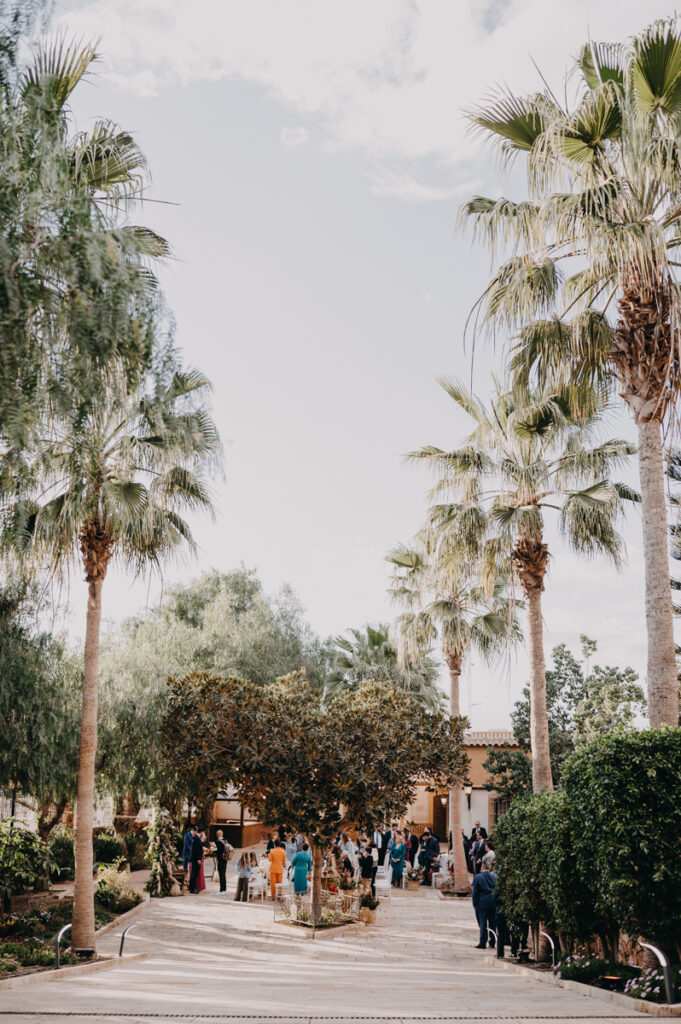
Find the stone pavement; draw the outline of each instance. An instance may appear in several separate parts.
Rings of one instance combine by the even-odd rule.
[[[0,992],[0,1023],[57,1022],[65,1010],[76,1024],[104,1024],[115,1021],[193,1021],[248,1018],[378,1017],[404,1021],[429,1015],[470,1020],[480,1019],[523,1020],[595,1019],[620,1023],[629,1012],[604,1002],[560,989],[496,968],[491,951],[474,950],[478,930],[469,901],[444,902],[433,891],[395,892],[390,901],[382,901],[376,925],[351,934],[318,934],[314,942],[273,923],[272,903],[239,904],[217,892],[211,882],[202,895],[152,901],[137,916],[138,925],[126,940],[126,952],[149,952],[148,960],[128,962],[104,971],[61,982],[36,981],[24,987]],[[117,952],[121,927],[100,938],[99,952]]]

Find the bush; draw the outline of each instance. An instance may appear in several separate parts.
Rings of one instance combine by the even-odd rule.
[[[111,829],[107,829],[101,831],[94,835],[93,840],[93,853],[95,862],[99,864],[113,865],[124,861],[126,856],[124,840]]]
[[[544,811],[546,796],[517,798],[495,827],[495,865],[498,875],[496,888],[497,896],[511,931],[519,933],[529,925],[550,920],[551,912],[542,894],[542,881],[538,853],[538,842],[544,823]]]
[[[55,866],[51,873],[52,880],[66,880],[74,878],[75,858],[75,834],[72,829],[64,825],[57,825],[50,833],[48,843],[50,857]]]
[[[569,802],[571,819],[579,826],[579,839],[575,851],[580,877],[589,878],[596,911],[605,916],[611,915],[632,938],[645,937],[673,954],[679,938],[679,921],[681,917],[681,863],[678,838],[681,833],[681,728],[638,732],[614,732],[600,737],[571,756],[565,766],[562,784]]]
[[[149,841],[149,836],[146,828],[133,826],[126,835],[125,840],[125,845],[127,852],[127,859],[132,871],[145,869],[148,865],[147,853]]]
[[[360,906],[365,907],[371,910],[374,910],[378,908],[380,902],[378,898],[372,896],[370,892],[366,892],[368,893],[363,894],[360,901]]]
[[[645,969],[638,976],[627,981],[624,990],[625,994],[635,998],[661,1003],[666,1001],[666,992],[663,972],[659,969]],[[681,977],[681,971],[673,969],[674,983],[678,990],[679,981]]]
[[[4,970],[11,972],[16,970],[20,967],[29,967],[33,966],[50,967],[55,964],[55,954],[53,945],[36,941],[30,942],[6,941],[8,942],[0,942],[0,971]],[[60,956],[61,962],[73,964],[78,962],[77,956],[63,952]]]
[[[586,983],[590,983],[604,974],[609,966],[608,962],[600,958],[584,953],[565,956],[556,967],[556,975],[564,980],[571,980]]]
[[[99,870],[97,878],[98,886],[95,895],[95,900],[100,906],[117,913],[123,913],[140,903],[142,899],[142,895],[128,886],[129,876],[127,872],[120,871],[115,868],[110,867]]]
[[[52,866],[47,845],[37,834],[17,824],[11,819],[5,819],[0,822],[0,920],[4,919],[4,912],[8,910],[13,896],[22,892],[32,886],[40,879],[47,878]]]

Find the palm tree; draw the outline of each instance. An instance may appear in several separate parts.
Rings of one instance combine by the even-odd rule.
[[[460,717],[460,679],[464,656],[473,649],[489,660],[505,643],[519,638],[514,609],[506,593],[506,581],[500,576],[486,589],[476,580],[475,566],[470,559],[462,559],[458,548],[449,543],[450,538],[425,529],[413,547],[400,546],[387,556],[394,569],[392,597],[407,609],[396,621],[395,628],[402,660],[406,661],[438,636],[450,679],[450,715]],[[449,820],[454,858],[454,873],[456,890],[463,893],[470,888],[467,864],[461,837],[461,790],[451,790],[449,796]]]
[[[614,382],[637,427],[643,530],[649,705],[651,726],[678,723],[678,688],[668,579],[669,567],[662,436],[665,423],[674,418],[681,379],[681,306],[676,273],[681,242],[681,165],[677,124],[681,111],[681,28],[677,17],[656,22],[625,45],[587,43],[575,63],[581,86],[573,107],[556,99],[548,88],[538,94],[518,97],[503,89],[484,107],[470,112],[473,127],[500,148],[506,159],[523,152],[527,158],[530,198],[520,202],[475,197],[461,211],[494,246],[512,245],[512,256],[501,265],[484,296],[485,316],[521,332],[512,362],[518,375],[559,386],[591,382],[606,391]]]
[[[0,205],[0,321],[3,330],[0,351],[0,437],[19,451],[40,417],[39,409],[45,390],[45,373],[54,378],[66,334],[69,346],[91,361],[126,355],[137,357],[145,336],[120,333],[130,295],[147,296],[154,281],[148,266],[142,266],[147,255],[167,255],[167,245],[150,230],[117,224],[118,214],[140,194],[146,179],[146,162],[133,137],[108,120],[98,120],[88,132],[73,132],[69,101],[98,57],[92,45],[69,44],[61,37],[37,47],[29,65],[19,60],[24,51],[21,21],[0,27]]]
[[[550,553],[544,537],[544,517],[547,510],[558,511],[560,530],[574,550],[590,555],[601,551],[619,565],[623,545],[613,525],[621,510],[621,497],[635,497],[626,486],[608,482],[608,473],[636,450],[631,445],[616,439],[594,444],[593,422],[575,423],[569,416],[565,401],[558,396],[525,396],[525,402],[516,406],[516,399],[496,385],[496,395],[487,408],[457,380],[444,379],[439,382],[459,408],[473,420],[474,428],[462,447],[449,452],[429,446],[410,455],[411,460],[425,461],[440,477],[433,491],[438,495],[452,495],[453,502],[433,505],[430,518],[436,532],[452,538],[451,544],[463,551],[481,550],[485,573],[499,566],[514,567],[526,602],[530,669],[533,789],[552,791],[541,602]]]
[[[199,403],[209,385],[199,373],[182,371],[164,363],[130,389],[128,366],[118,366],[90,386],[83,400],[75,383],[71,406],[60,403],[43,423],[43,434],[28,452],[21,481],[23,492],[14,500],[6,500],[2,524],[2,544],[21,558],[47,565],[56,575],[80,562],[88,588],[77,799],[76,864],[73,922],[73,948],[94,949],[93,856],[92,839],[97,731],[98,671],[103,583],[113,558],[141,573],[148,566],[156,567],[183,543],[193,547],[191,532],[183,516],[184,510],[211,509],[211,501],[200,476],[207,460],[219,454],[220,444],[211,419]],[[8,480],[7,467],[2,466],[2,478]]]
[[[334,665],[328,677],[328,687],[330,695],[335,696],[341,689],[358,686],[363,681],[385,681],[411,693],[430,711],[438,710],[442,707],[443,693],[437,686],[438,668],[427,647],[418,650],[404,662],[399,661],[397,650],[391,641],[389,626],[382,623],[377,626],[366,625],[363,630],[349,629],[346,636],[337,636],[333,642],[335,648]]]

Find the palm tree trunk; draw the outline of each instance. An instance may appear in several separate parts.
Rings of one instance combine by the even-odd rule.
[[[461,810],[461,801],[462,791],[459,787],[449,791],[449,800],[450,818],[449,827],[451,832],[454,870],[454,882],[455,892],[466,893],[470,891],[470,881],[462,839]],[[460,704],[459,685],[461,669],[461,652],[446,652],[445,656],[449,670],[450,688],[450,714],[453,718],[460,716]]]
[[[645,577],[645,601],[647,640],[647,674],[649,717],[651,726],[656,729],[664,725],[677,726],[679,713],[679,692],[673,631],[673,616],[669,580],[669,568],[667,516],[664,489],[664,468],[660,421],[638,422],[639,456]]]
[[[95,950],[94,887],[93,882],[93,830],[95,767],[97,736],[98,672],[101,614],[101,593],[103,578],[88,582],[88,595],[84,657],[84,669],[76,815],[75,871],[72,943],[73,949]]]
[[[541,791],[553,792],[546,695],[545,661],[543,643],[543,626],[541,606],[541,590],[537,587],[530,587],[526,592],[528,615],[528,638],[530,669],[530,723],[533,791],[537,793]]]

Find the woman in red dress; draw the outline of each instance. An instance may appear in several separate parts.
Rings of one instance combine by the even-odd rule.
[[[204,848],[200,866],[198,878],[196,887],[197,893],[206,889],[206,886],[204,870],[205,848],[207,836],[203,830],[200,834],[200,838]]]

